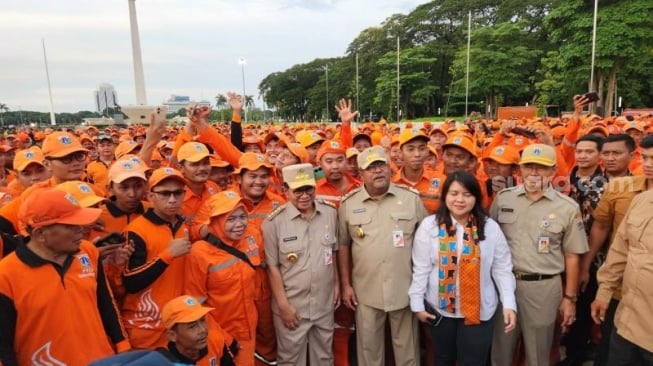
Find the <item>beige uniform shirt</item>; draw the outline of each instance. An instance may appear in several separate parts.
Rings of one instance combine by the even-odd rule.
[[[286,295],[289,301],[296,309],[302,319],[316,320],[329,312],[333,312],[334,282],[335,268],[333,261],[337,247],[337,209],[331,204],[316,201],[316,209],[313,217],[309,219],[304,219],[294,205],[287,203],[271,213],[263,223],[262,227],[267,265],[272,266],[278,266],[283,279]],[[272,308],[275,313],[279,314],[278,305],[272,296]]]
[[[653,284],[653,229],[653,191],[647,191],[635,197],[615,236],[604,264],[598,269],[597,276],[599,288],[595,299],[609,303],[615,291],[622,285],[622,299],[617,309],[615,317],[615,325],[620,335],[626,339],[650,352],[653,352],[653,338],[650,333],[653,328]]]
[[[359,302],[370,307],[386,311],[392,311],[404,308],[409,305],[408,291],[412,277],[412,264],[411,260],[413,236],[418,225],[427,214],[419,195],[416,191],[390,184],[388,192],[378,200],[371,198],[363,186],[344,198],[338,211],[339,231],[339,244],[351,246],[353,270],[352,275],[352,284]]]
[[[531,201],[526,195],[522,184],[499,192],[490,209],[490,216],[499,223],[511,250],[513,265],[513,270],[517,273],[532,273],[552,275],[561,273],[565,270],[564,252],[580,254],[588,252],[588,244],[578,204],[571,198],[558,192],[550,187],[538,201]]]

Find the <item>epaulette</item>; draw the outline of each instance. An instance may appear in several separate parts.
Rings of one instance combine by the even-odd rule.
[[[504,193],[512,191],[518,188],[518,186],[514,186],[512,187],[508,187],[501,190],[496,194],[499,195],[500,195]]]
[[[416,189],[407,185],[401,184],[396,184],[395,182],[395,186],[399,187],[400,188],[404,188],[402,189],[408,190],[415,194],[420,195],[420,192]]]
[[[352,196],[356,193],[360,191],[361,187],[359,187],[354,189],[353,189],[344,195],[343,195],[341,199],[341,203],[343,202]]]
[[[285,209],[286,205],[281,205],[272,211],[266,218],[266,219],[270,221]]]
[[[327,205],[334,208],[335,209],[337,209],[337,206],[333,203],[329,201],[321,199],[318,199],[317,202]]]

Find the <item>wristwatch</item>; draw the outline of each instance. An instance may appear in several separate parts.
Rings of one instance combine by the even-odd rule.
[[[563,298],[567,299],[574,303],[576,303],[578,299],[578,296],[576,295],[571,295],[563,294]]]

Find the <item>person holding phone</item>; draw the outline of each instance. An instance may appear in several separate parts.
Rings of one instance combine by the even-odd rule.
[[[426,217],[418,227],[413,244],[413,276],[409,291],[410,305],[418,320],[429,325],[434,351],[434,365],[484,365],[488,359],[494,327],[493,319],[500,298],[503,305],[502,317],[505,325],[504,332],[511,332],[516,326],[515,278],[512,272],[511,252],[498,224],[488,216],[482,207],[482,196],[480,184],[470,172],[457,171],[448,176],[442,187],[441,203],[436,214]]]

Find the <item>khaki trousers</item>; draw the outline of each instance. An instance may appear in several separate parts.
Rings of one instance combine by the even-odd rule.
[[[495,323],[491,353],[493,366],[502,366],[511,365],[518,337],[522,334],[525,347],[527,366],[548,366],[550,353],[558,310],[562,297],[562,284],[559,276],[550,279],[535,281],[516,280],[517,328],[508,334],[503,333],[505,325],[502,314],[502,308],[501,303],[497,310],[498,314],[495,318]]]
[[[364,305],[359,303],[356,312],[356,333],[358,366],[385,366],[385,328],[386,316],[389,321],[396,366],[420,366],[419,355],[418,326],[417,321],[409,307],[389,312]]]
[[[320,318],[313,321],[306,319],[300,319],[298,329],[290,330],[285,327],[279,315],[273,313],[273,318],[277,339],[277,365],[298,366],[308,365],[307,361],[310,360],[310,365],[317,365],[334,366],[332,346],[333,344],[334,322],[333,312],[329,312]]]

